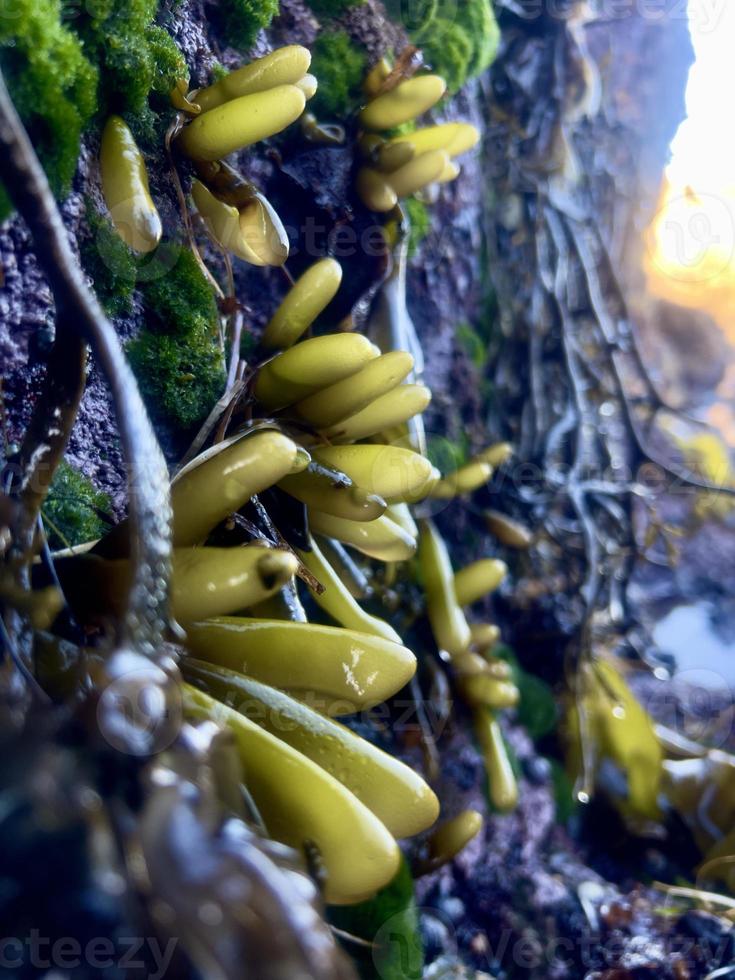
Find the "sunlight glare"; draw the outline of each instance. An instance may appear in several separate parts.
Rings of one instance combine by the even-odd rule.
[[[711,314],[735,343],[735,144],[735,121],[730,110],[730,93],[735,91],[735,3],[729,3],[721,9],[716,25],[708,30],[699,29],[694,14],[699,0],[690,0],[690,27],[696,60],[690,71],[686,95],[687,117],[682,123],[672,143],[672,158],[666,169],[658,211],[647,234],[647,269],[649,284],[654,294],[688,307],[701,309]]]

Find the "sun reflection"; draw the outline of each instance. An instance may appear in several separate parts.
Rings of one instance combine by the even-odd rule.
[[[687,117],[682,123],[671,145],[671,160],[666,170],[658,212],[648,233],[647,272],[654,292],[687,306],[707,309],[735,341],[735,125],[729,108],[731,95],[735,90],[735,4],[729,3],[719,10],[717,19],[703,28],[697,18],[699,0],[689,0],[690,28],[696,59],[689,74],[686,96]]]
[[[725,333],[735,351],[735,126],[730,107],[731,93],[735,92],[735,2],[722,5],[714,22],[703,28],[697,19],[699,0],[689,0],[690,27],[696,59],[689,76],[686,96],[687,116],[672,143],[672,158],[666,170],[657,214],[646,234],[645,266],[649,288],[654,295],[710,314]],[[726,432],[729,441],[735,441],[735,380],[730,370],[718,394],[719,402],[712,407],[711,421]]]
[[[705,309],[718,319],[724,329],[732,328],[731,339],[735,342],[735,324],[728,315],[728,301],[733,298],[735,287],[735,183],[719,186],[716,191],[699,189],[692,183],[676,184],[668,173],[662,188],[660,207],[648,232],[647,272],[651,286],[655,293],[686,306]]]

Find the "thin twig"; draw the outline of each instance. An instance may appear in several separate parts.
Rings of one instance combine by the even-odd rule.
[[[54,296],[57,319],[90,343],[110,385],[116,410],[122,447],[129,467],[129,487],[132,540],[131,554],[132,582],[119,639],[133,649],[150,655],[159,650],[168,619],[168,585],[170,569],[170,511],[167,468],[147,415],[134,377],[123,353],[114,329],[86,284],[70,248],[67,233],[43,171],[13,105],[0,72],[0,177],[33,236],[36,255],[46,274]]]

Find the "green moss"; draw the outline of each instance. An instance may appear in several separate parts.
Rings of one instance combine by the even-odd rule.
[[[436,15],[439,7],[439,0],[385,0],[385,6],[392,20],[404,28],[412,36],[426,29]]]
[[[177,429],[187,431],[204,419],[223,390],[224,374],[221,355],[210,332],[197,329],[181,337],[144,330],[128,346],[128,354],[149,411],[154,421],[171,425]]]
[[[175,266],[163,275],[143,285],[141,292],[146,318],[146,327],[128,346],[128,353],[148,407],[153,419],[186,431],[203,419],[221,393],[224,382],[223,358],[218,341],[217,306],[212,290],[190,251],[183,249]]]
[[[469,76],[474,77],[485,71],[494,61],[500,39],[500,31],[490,2],[474,0],[476,1],[462,5],[461,21],[464,25],[468,35],[473,40],[473,54],[469,67]]]
[[[312,49],[312,72],[319,80],[319,89],[312,103],[314,112],[319,116],[344,116],[357,107],[361,98],[361,85],[366,69],[366,54],[354,44],[345,31],[324,32],[318,37]]]
[[[386,6],[392,18],[403,25],[415,43],[422,47],[426,61],[434,70],[445,78],[450,92],[455,92],[470,78],[482,73],[493,61],[499,41],[499,32],[490,0],[465,0],[459,4],[456,0],[387,0]]]
[[[183,56],[167,32],[153,23],[158,7],[157,0],[95,0],[94,4],[86,4],[80,17],[73,22],[85,46],[85,51],[100,68],[101,94],[105,102],[105,110],[111,112],[135,114],[145,109],[150,92],[167,93],[173,85],[176,78],[187,74]]]
[[[457,92],[469,76],[474,53],[474,46],[470,36],[463,25],[458,22],[443,18],[436,18],[424,33],[418,35],[416,41],[422,48],[425,59],[432,68],[445,79],[449,92]]]
[[[317,16],[323,19],[332,19],[337,18],[350,9],[365,2],[365,0],[309,0],[309,6]]]
[[[229,74],[227,68],[218,61],[215,61],[212,65],[210,73],[210,84],[213,84],[225,77]]]
[[[219,8],[222,19],[226,42],[230,45],[245,51],[251,48],[260,30],[267,27],[279,9],[279,0],[220,0]]]
[[[182,54],[168,32],[153,22],[158,8],[158,0],[96,0],[84,6],[83,12],[72,24],[84,41],[85,51],[100,68],[100,102],[104,115],[114,112],[124,116],[136,138],[145,145],[152,145],[157,138],[162,124],[156,110],[171,112],[167,97],[177,78],[188,77],[188,71]],[[156,105],[151,106],[149,99],[152,95]]]
[[[109,220],[98,214],[88,201],[87,218],[91,234],[81,245],[81,257],[84,270],[91,279],[93,287],[106,313],[111,316],[117,316],[130,312],[133,293],[137,276],[137,263],[134,253],[122,240]]]
[[[194,331],[210,330],[214,336],[217,331],[217,306],[211,285],[206,279],[192,252],[187,249],[182,249],[177,261],[172,269],[144,284],[141,290],[149,327],[159,332],[174,335],[184,335]]]
[[[408,219],[410,226],[408,245],[408,256],[412,257],[420,244],[429,232],[431,223],[429,211],[423,202],[415,198],[409,198],[402,202],[402,207]]]
[[[43,516],[46,522],[46,530],[51,548],[60,548],[78,544],[98,538],[109,530],[111,520],[105,518],[110,512],[110,500],[107,495],[97,490],[89,480],[78,470],[63,460],[55,474],[43,507]]]
[[[456,442],[446,436],[436,435],[428,437],[427,456],[433,464],[443,473],[447,473],[459,468],[469,460],[469,444],[467,435],[463,433]]]
[[[14,102],[29,133],[57,197],[68,194],[77,163],[81,135],[95,117],[102,119],[111,111],[125,115],[137,139],[149,144],[161,134],[157,109],[171,111],[166,98],[176,78],[188,75],[183,56],[170,35],[154,22],[159,0],[87,0],[83,3],[64,4],[58,0],[15,0],[0,12],[0,62]],[[0,220],[10,212],[9,200],[0,187]]]
[[[36,148],[55,194],[63,196],[68,193],[77,164],[80,136],[96,110],[97,72],[85,56],[79,40],[62,24],[60,0],[16,0],[0,12],[0,62],[11,96]],[[0,186],[0,220],[11,212],[10,200]]]
[[[458,344],[463,348],[478,371],[483,371],[487,361],[488,351],[487,346],[480,335],[470,324],[465,322],[458,325],[455,330],[455,334]]]

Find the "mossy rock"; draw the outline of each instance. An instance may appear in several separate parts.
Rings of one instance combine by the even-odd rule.
[[[260,30],[269,26],[270,22],[279,10],[279,0],[221,0],[218,9],[222,24],[224,36],[226,43],[243,51],[249,50],[253,45]]]
[[[386,7],[392,19],[406,30],[414,42],[422,48],[426,60],[433,70],[445,78],[451,93],[458,91],[467,80],[482,73],[493,62],[499,41],[499,31],[490,0],[386,0]]]
[[[366,53],[354,43],[345,31],[333,31],[320,34],[312,49],[312,65],[311,70],[318,79],[319,87],[316,95],[312,102],[313,110],[318,116],[339,117],[347,115],[359,105],[362,93],[361,86],[367,67]]]
[[[223,356],[218,339],[218,310],[213,292],[191,251],[182,249],[173,268],[142,286],[141,294],[147,325],[128,346],[128,353],[149,411],[155,420],[186,432],[202,421],[222,392],[224,384]]]
[[[61,197],[68,193],[76,169],[81,135],[97,109],[97,70],[85,55],[82,44],[76,35],[62,23],[62,8],[59,0],[17,0],[11,7],[6,5],[0,15],[0,64],[11,96],[43,165],[53,192]],[[6,193],[0,186],[0,221],[8,216],[13,208]]]
[[[125,115],[137,139],[150,143],[161,133],[157,111],[170,113],[167,96],[177,78],[188,76],[184,57],[167,31],[153,22],[158,12],[158,0],[91,0],[73,9],[57,0],[16,0],[0,14],[0,62],[11,96],[36,149],[55,196],[62,198],[68,194],[78,161],[81,137],[94,120],[101,122],[111,111]],[[0,221],[11,213],[11,203],[0,187]],[[155,108],[150,105],[150,96],[159,101]]]

